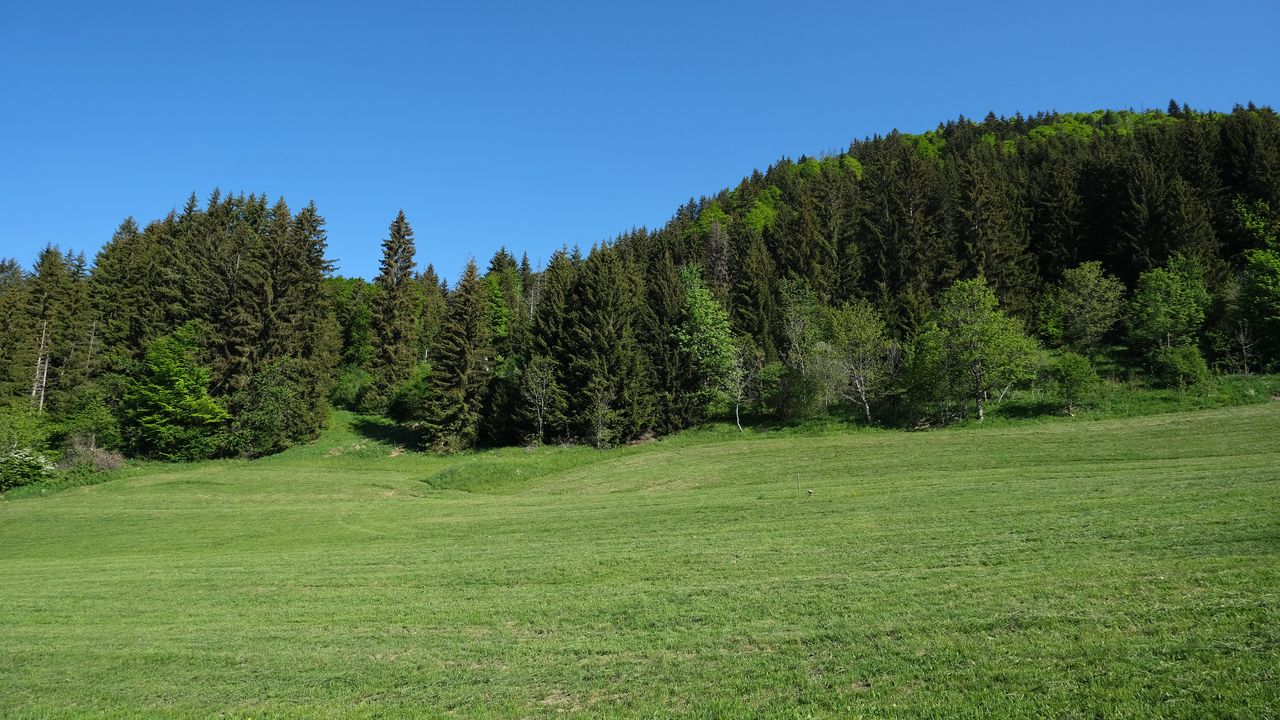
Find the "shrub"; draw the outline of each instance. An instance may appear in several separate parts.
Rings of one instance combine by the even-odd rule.
[[[254,374],[247,387],[236,396],[234,405],[240,410],[220,441],[220,452],[241,457],[258,457],[283,450],[292,441],[301,439],[310,432],[308,417],[311,410],[306,394],[301,385],[300,367],[296,360],[285,359],[274,363]]]
[[[98,446],[90,438],[80,435],[73,435],[67,441],[61,464],[66,469],[73,469],[86,470],[92,472],[105,472],[119,469],[124,463],[124,457],[118,453]]]
[[[1165,385],[1185,391],[1188,387],[1207,383],[1211,377],[1206,361],[1198,348],[1194,345],[1182,344],[1162,349],[1155,355],[1154,364],[1157,377]]]
[[[343,367],[337,377],[330,393],[330,401],[334,406],[354,411],[359,409],[366,393],[372,382],[372,376],[358,365],[352,364]]]
[[[128,446],[137,454],[170,460],[193,460],[207,458],[216,450],[215,438],[228,416],[222,405],[208,394],[209,370],[196,361],[200,331],[192,324],[186,324],[174,333],[156,339],[150,344],[138,378],[131,380],[125,392],[122,405],[123,428]]]
[[[1083,356],[1073,352],[1063,352],[1054,360],[1050,370],[1050,376],[1063,398],[1068,414],[1073,414],[1076,407],[1094,394],[1099,386],[1100,380],[1089,360]]]
[[[416,364],[409,378],[393,389],[386,415],[400,422],[404,422],[422,419],[432,393],[431,382],[431,364],[427,362]]]
[[[0,493],[15,487],[49,479],[53,476],[56,466],[42,453],[25,447],[0,451]]]

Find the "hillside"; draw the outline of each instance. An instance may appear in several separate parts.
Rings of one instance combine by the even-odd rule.
[[[829,433],[699,431],[605,453],[585,448],[510,449],[451,457],[397,452],[393,427],[342,413],[318,441],[263,460],[142,466],[104,484],[0,503],[0,701],[7,717],[422,717],[424,710],[462,716],[660,715],[733,716],[1262,716],[1280,701],[1280,402],[1116,420],[1056,421],[919,433],[876,431]]]

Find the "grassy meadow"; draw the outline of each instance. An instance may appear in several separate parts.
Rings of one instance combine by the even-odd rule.
[[[48,494],[14,492],[0,504],[0,716],[7,717],[1065,717],[1277,717],[1280,706],[1280,401],[1124,418],[1067,418],[919,432],[825,429],[738,432],[718,426],[612,452],[578,448],[509,449],[444,458],[402,451],[393,427],[341,413],[319,441],[264,460],[133,466],[104,483]]]

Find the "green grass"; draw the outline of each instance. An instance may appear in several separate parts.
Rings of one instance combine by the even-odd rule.
[[[720,426],[608,453],[582,448],[508,449],[450,458],[394,453],[391,429],[344,414],[318,442],[265,460],[134,466],[105,483],[0,501],[0,715],[7,717],[418,717],[428,716],[965,717],[1276,717],[1280,691],[1280,402],[1120,419],[1067,418],[926,432],[787,430],[739,435]]]

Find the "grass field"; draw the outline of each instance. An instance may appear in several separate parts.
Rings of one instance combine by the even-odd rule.
[[[720,717],[1277,717],[1280,699],[1280,401],[1255,405],[1122,419],[1072,419],[926,432],[698,432],[608,453],[579,448],[513,449],[447,459],[396,451],[386,428],[345,414],[317,443],[263,460],[133,468],[104,484],[0,502],[0,717],[178,717],[671,716]]]

